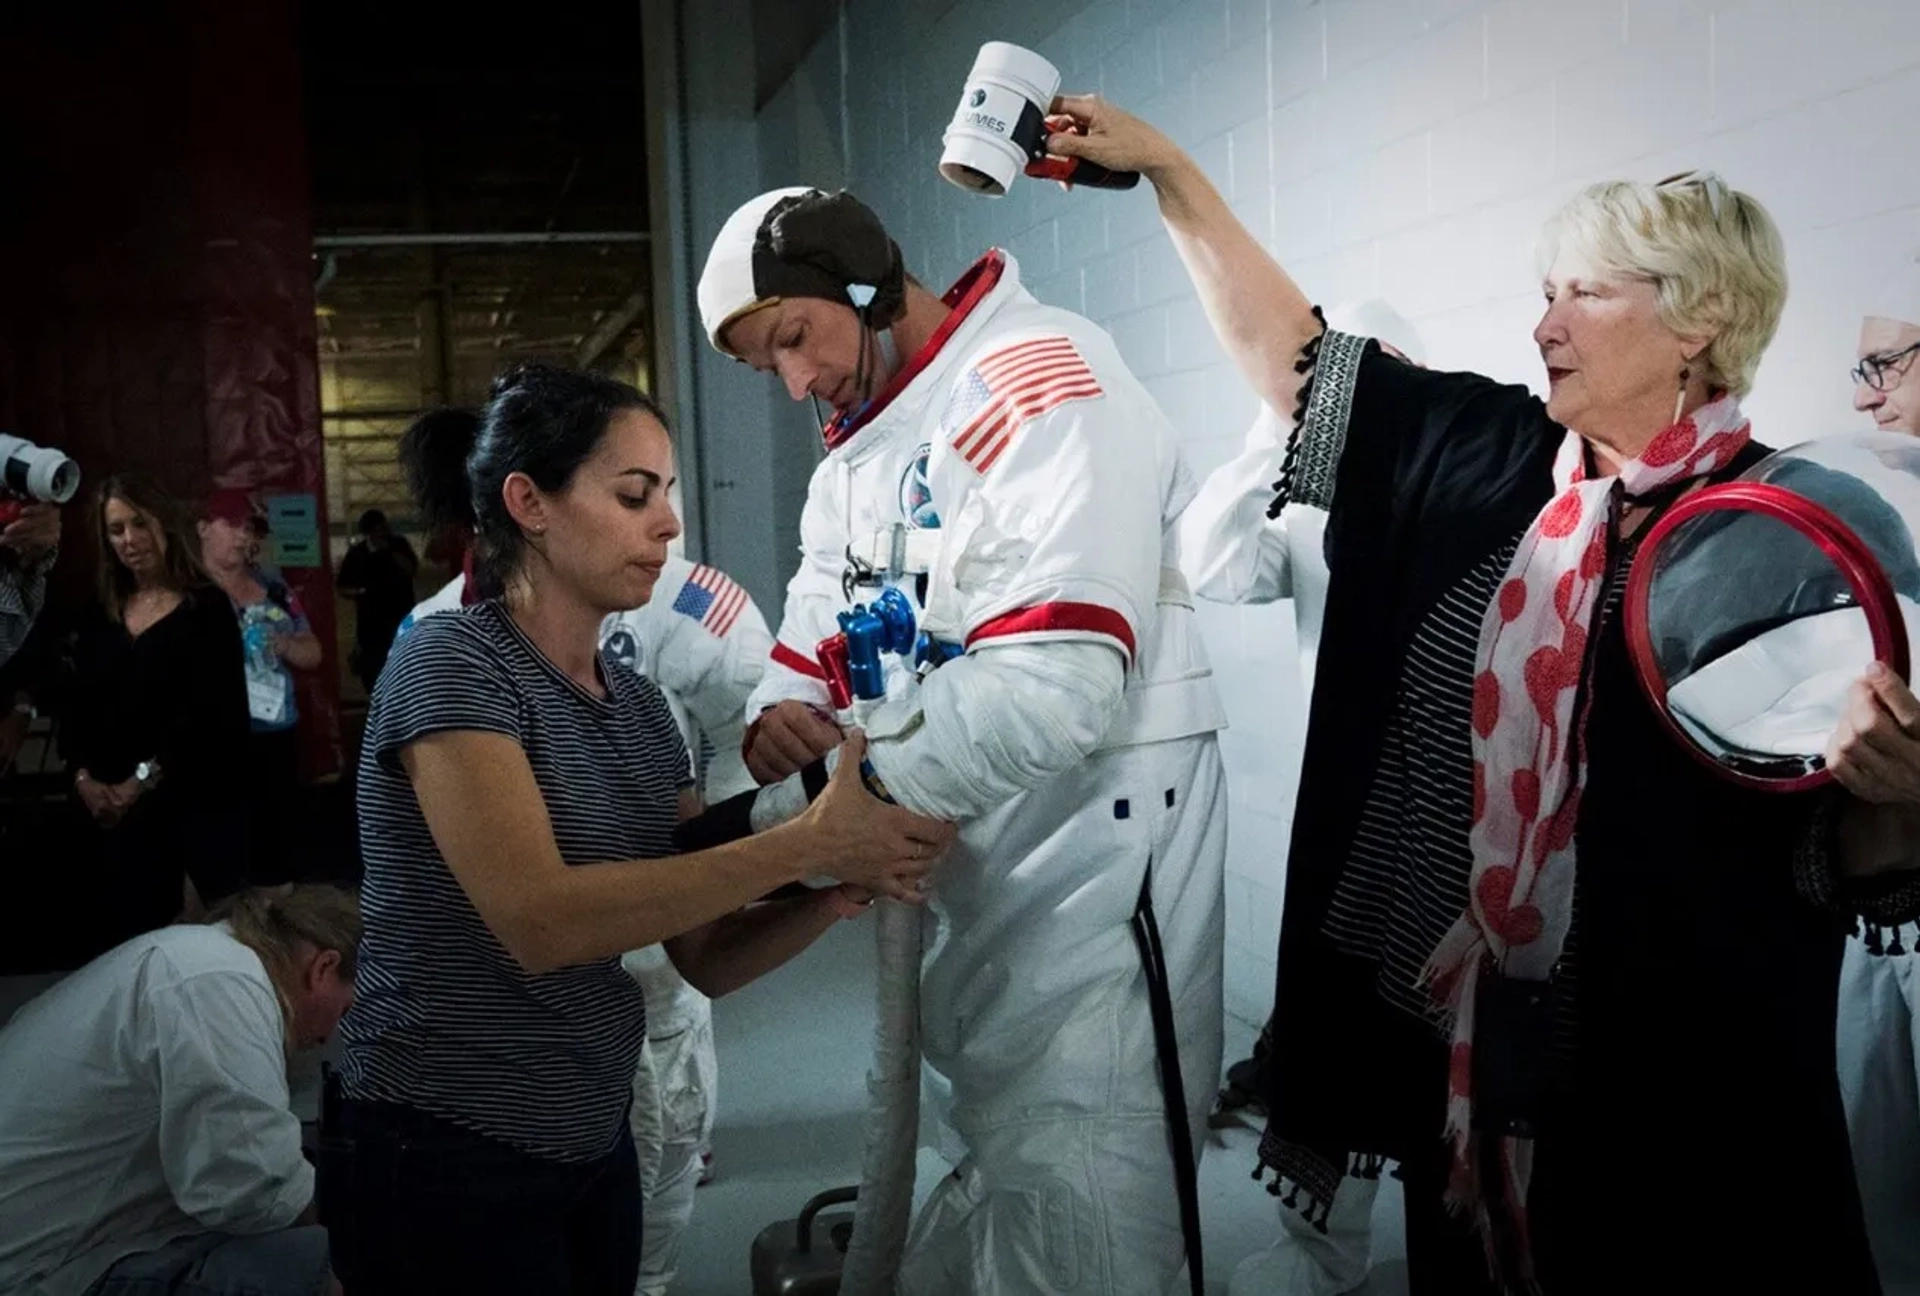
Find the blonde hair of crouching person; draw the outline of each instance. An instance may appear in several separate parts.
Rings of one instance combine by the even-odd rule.
[[[361,922],[352,895],[324,885],[238,892],[216,908],[207,925],[174,925],[137,937],[97,958],[25,1006],[0,1035],[0,1290],[43,1296],[154,1296],[169,1292],[313,1296],[332,1285],[325,1232],[315,1224],[314,1173],[302,1153],[300,1123],[290,1106],[286,1063],[292,1050],[323,1044],[351,1002]]]
[[[676,857],[676,825],[701,810],[685,746],[655,685],[607,661],[598,644],[604,617],[647,602],[679,525],[668,500],[675,457],[662,410],[631,386],[589,374],[532,366],[500,378],[463,467],[476,525],[476,570],[499,595],[419,621],[392,651],[373,695],[358,780],[367,928],[356,1006],[343,1025],[342,1090],[319,1189],[342,1282],[357,1296],[437,1290],[631,1296],[638,1271],[642,1204],[627,1109],[646,1020],[642,991],[619,965],[622,952],[663,941],[680,972],[707,995],[722,995],[790,959],[837,921],[850,901],[841,889],[759,904],[782,885],[825,874],[867,891],[911,901],[952,829],[879,801],[857,780],[861,738],[794,822],[754,838]]]
[[[1263,401],[1296,417],[1276,470],[1276,507],[1301,500],[1325,507],[1329,589],[1288,864],[1276,987],[1274,1063],[1261,1159],[1288,1200],[1320,1220],[1348,1170],[1397,1161],[1405,1182],[1410,1289],[1425,1292],[1785,1288],[1862,1292],[1876,1288],[1834,1075],[1834,995],[1846,927],[1853,914],[1896,920],[1920,912],[1911,819],[1882,795],[1870,742],[1900,720],[1883,710],[1837,744],[1839,790],[1808,797],[1755,792],[1718,777],[1674,741],[1635,680],[1617,603],[1637,540],[1661,511],[1701,484],[1735,475],[1762,455],[1739,408],[1785,303],[1785,250],[1765,209],[1711,173],[1595,185],[1576,195],[1545,229],[1539,347],[1548,398],[1472,374],[1422,371],[1325,324],[1293,279],[1250,235],[1189,157],[1156,129],[1094,97],[1057,101],[1081,135],[1054,136],[1056,151],[1144,173],[1216,333]],[[1752,1246],[1752,1220],[1777,1215],[1782,1188],[1791,1194],[1795,1226]],[[1674,1187],[1709,1166],[1715,1189],[1679,1202]],[[1647,1211],[1650,1228],[1619,1229],[1621,1204]],[[1667,1216],[1686,1220],[1687,1246],[1674,1248]]]

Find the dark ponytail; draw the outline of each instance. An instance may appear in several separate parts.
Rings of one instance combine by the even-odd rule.
[[[451,478],[452,449],[462,431],[467,431],[463,492],[457,497],[452,487],[435,488],[438,506],[460,505],[476,536],[474,571],[482,596],[498,593],[519,570],[525,558],[525,537],[507,509],[502,492],[506,478],[517,472],[527,475],[543,492],[556,493],[565,489],[579,468],[596,450],[613,416],[623,410],[638,410],[671,430],[664,412],[654,400],[629,384],[594,374],[542,365],[524,365],[496,378],[486,410],[461,425],[448,418],[442,428],[427,427],[442,411],[422,417],[407,434],[421,446],[420,461],[429,479]],[[403,445],[410,481],[414,481],[414,458]],[[417,484],[414,491],[430,514],[434,511]]]
[[[464,543],[474,527],[473,501],[466,465],[479,433],[481,416],[467,410],[446,408],[433,410],[419,417],[402,435],[398,452],[405,478],[426,530],[432,534],[457,533]]]
[[[480,415],[465,409],[443,408],[426,412],[407,428],[399,443],[398,458],[422,524],[434,547],[445,546],[462,553],[473,547],[475,530],[473,497],[466,465],[482,427]],[[488,582],[476,580],[478,597],[488,597],[500,592]]]

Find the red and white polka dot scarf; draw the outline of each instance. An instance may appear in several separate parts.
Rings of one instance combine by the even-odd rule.
[[[1454,1014],[1446,1130],[1455,1154],[1449,1200],[1472,1210],[1485,1235],[1490,1235],[1472,1126],[1475,995],[1485,959],[1511,979],[1546,980],[1560,955],[1571,920],[1575,873],[1574,836],[1585,773],[1581,739],[1588,695],[1581,685],[1587,666],[1589,638],[1608,565],[1612,522],[1622,496],[1636,496],[1725,467],[1749,440],[1749,426],[1732,396],[1723,396],[1661,433],[1616,478],[1588,477],[1585,443],[1569,431],[1553,466],[1558,493],[1527,530],[1483,622],[1477,653],[1472,711],[1473,807],[1469,909],[1439,943],[1424,972],[1433,996]],[[1532,1140],[1503,1138],[1499,1147],[1506,1202],[1527,1270],[1525,1208],[1532,1163]]]

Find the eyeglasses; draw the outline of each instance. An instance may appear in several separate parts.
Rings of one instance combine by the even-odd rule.
[[[1920,353],[1920,342],[1916,342],[1898,351],[1866,356],[1850,371],[1855,383],[1864,384],[1877,392],[1885,392],[1900,382],[1911,367],[1915,356]]]
[[[1690,170],[1667,177],[1657,182],[1655,188],[1681,188],[1695,184],[1704,190],[1713,217],[1716,222],[1720,220],[1729,194],[1727,183],[1714,171]]]

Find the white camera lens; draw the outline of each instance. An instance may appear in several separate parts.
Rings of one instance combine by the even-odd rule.
[[[60,452],[38,446],[21,438],[0,434],[0,491],[24,498],[53,503],[66,503],[77,491],[81,481],[78,464]]]
[[[945,136],[939,170],[943,177],[963,188],[990,196],[1003,196],[1028,163],[1031,150],[1043,133],[1043,119],[1059,90],[1060,73],[1047,59],[1025,48],[1005,42],[989,42],[981,47]]]

